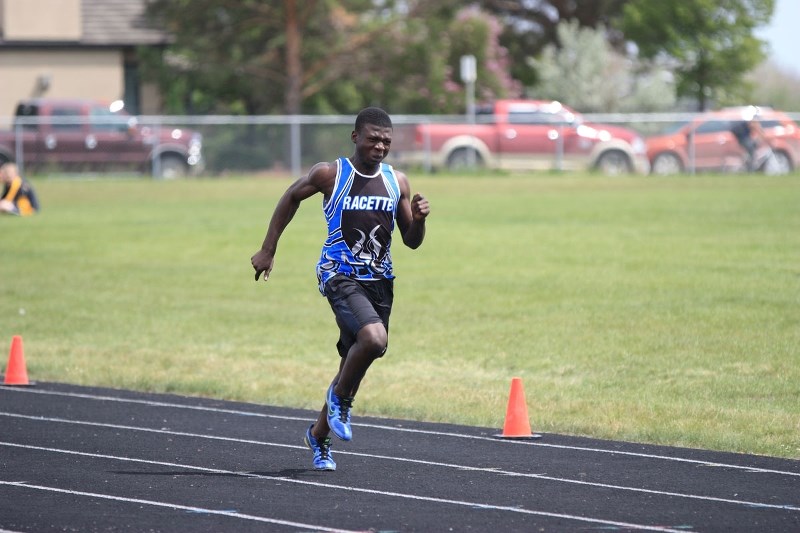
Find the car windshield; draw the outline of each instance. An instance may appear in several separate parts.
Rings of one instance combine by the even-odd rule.
[[[683,121],[679,122],[673,123],[667,126],[663,130],[663,134],[672,134],[676,133],[681,129],[688,124],[688,121]]]
[[[93,106],[90,110],[91,121],[94,129],[114,131],[126,131],[131,125],[132,118],[123,110],[119,108],[113,110],[108,107],[102,106]]]
[[[579,122],[574,114],[564,112],[554,113],[546,111],[540,111],[536,111],[520,112],[510,111],[508,115],[508,123],[513,124],[546,125],[561,125],[559,124],[575,125]]]

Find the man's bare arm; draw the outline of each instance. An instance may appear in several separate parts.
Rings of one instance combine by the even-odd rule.
[[[266,235],[261,247],[251,258],[251,263],[255,271],[255,280],[259,279],[263,273],[264,281],[267,281],[274,265],[274,259],[280,237],[285,229],[292,220],[302,201],[320,192],[329,197],[332,190],[332,185],[335,178],[335,163],[318,163],[304,176],[295,181],[285,192],[279,200],[271,218]]]
[[[413,249],[418,248],[423,242],[425,235],[425,221],[430,211],[428,200],[422,195],[417,193],[411,198],[410,191],[410,185],[406,176],[402,172],[397,172],[398,183],[401,191],[401,196],[397,213],[397,220],[404,244]]]

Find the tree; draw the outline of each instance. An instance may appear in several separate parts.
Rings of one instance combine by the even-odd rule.
[[[511,60],[507,49],[499,43],[503,27],[497,18],[475,7],[460,10],[455,20],[450,25],[448,34],[451,45],[449,60],[451,66],[460,65],[460,58],[465,55],[475,55],[478,68],[477,93],[480,99],[488,101],[503,97],[519,97],[522,92],[522,85],[511,77],[510,70]]]
[[[699,110],[705,110],[711,100],[724,101],[734,100],[746,91],[744,76],[764,59],[764,42],[753,36],[753,30],[769,21],[774,9],[774,0],[691,0],[671,1],[630,0],[623,8],[623,17],[620,26],[625,36],[637,45],[640,56],[647,58],[666,57],[674,64],[678,95],[696,99]]]
[[[350,64],[352,79],[358,93],[372,98],[373,102],[382,104],[395,113],[463,113],[465,109],[465,90],[460,78],[460,57],[469,53],[477,58],[478,77],[475,90],[482,100],[521,95],[521,85],[510,77],[507,50],[499,45],[498,39],[502,27],[494,17],[471,6],[446,15],[440,12],[436,14],[426,11],[442,4],[420,0],[410,12],[413,16],[400,17],[367,48],[351,58]]]
[[[675,91],[667,72],[653,66],[630,60],[615,51],[607,42],[605,28],[582,28],[577,21],[564,21],[558,25],[557,34],[559,45],[548,45],[538,60],[533,62],[539,73],[540,81],[534,90],[536,97],[561,100],[571,106],[587,112],[656,111],[668,108],[675,103]]]
[[[629,0],[542,0],[534,1],[481,0],[477,3],[487,12],[499,18],[504,28],[500,41],[501,45],[508,49],[512,66],[511,75],[526,86],[535,85],[539,75],[531,65],[531,58],[538,56],[546,46],[558,43],[558,24],[565,21],[576,22],[581,28],[596,28],[603,26],[609,29],[615,28],[614,22],[622,13],[622,6]],[[611,32],[606,36],[614,48],[622,48],[623,42],[621,33]]]
[[[789,112],[800,112],[800,75],[783,69],[770,61],[762,64],[748,75],[748,80],[753,88],[751,101],[759,105],[768,105]]]
[[[341,64],[342,76],[312,98],[311,107],[321,112],[342,111],[352,112],[366,105],[376,105],[386,108],[392,113],[427,113],[452,108],[457,100],[458,87],[452,84],[448,60],[449,48],[445,41],[449,23],[456,14],[455,0],[449,0],[442,2],[383,2],[381,9],[367,10],[362,13],[357,31],[371,35],[364,45],[353,50]]]
[[[497,43],[502,26],[495,18],[474,9],[463,10],[461,0],[284,0],[266,3],[261,0],[150,0],[148,12],[152,20],[175,37],[163,56],[145,52],[145,77],[159,81],[171,112],[208,113],[310,113],[353,112],[366,105],[383,105],[394,113],[463,112],[464,96],[458,77],[459,54],[472,53],[479,57],[479,89],[486,98],[520,93],[509,73],[508,52]]]
[[[173,111],[196,112],[262,113],[273,112],[298,113],[302,111],[302,103],[342,77],[347,57],[370,38],[370,33],[362,30],[359,14],[372,5],[371,0],[349,0],[345,2],[329,0],[283,0],[279,2],[248,0],[233,3],[222,0],[152,0],[148,5],[148,14],[152,21],[170,33],[175,38],[163,57],[148,57],[145,74],[160,81],[164,89],[171,94],[171,105],[184,107]],[[380,32],[380,25],[372,25],[371,31]]]

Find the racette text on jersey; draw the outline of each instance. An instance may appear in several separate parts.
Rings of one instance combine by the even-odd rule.
[[[343,198],[342,209],[345,210],[383,211],[394,211],[394,201],[392,198],[385,196],[350,196]]]

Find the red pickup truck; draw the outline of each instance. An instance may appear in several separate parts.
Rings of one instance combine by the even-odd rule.
[[[92,100],[74,99],[31,99],[19,103],[16,109],[13,131],[0,131],[0,163],[19,160],[27,173],[50,169],[77,170],[111,170],[124,169],[152,173],[158,177],[176,177],[200,172],[203,168],[202,141],[200,134],[184,129],[163,126],[157,127],[139,126],[136,119],[125,112],[121,102],[108,104]]]
[[[418,124],[411,128],[395,127],[395,136],[390,154],[393,164],[420,165],[434,169],[445,168],[454,170],[473,165],[480,167],[509,170],[594,169],[607,174],[634,173],[645,174],[650,171],[645,142],[637,132],[623,127],[588,123],[576,112],[556,101],[516,100],[498,100],[491,107],[477,110],[475,124],[435,123]]]

